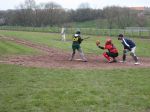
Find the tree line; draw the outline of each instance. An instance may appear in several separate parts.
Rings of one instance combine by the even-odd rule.
[[[139,11],[131,9],[127,7],[110,6],[102,9],[96,9],[90,8],[88,4],[81,4],[78,9],[75,10],[71,9],[66,9],[62,8],[62,6],[56,3],[52,2],[38,4],[33,0],[25,0],[25,2],[24,3],[19,5],[16,9],[12,10],[10,10],[0,11],[0,25],[19,26],[29,26],[36,27],[55,26],[63,26],[70,27],[69,23],[78,22],[82,22],[86,21],[95,20],[105,21],[106,27],[111,29],[114,28],[118,28],[133,27],[131,26],[138,27],[150,27],[150,19],[149,10],[143,11]]]

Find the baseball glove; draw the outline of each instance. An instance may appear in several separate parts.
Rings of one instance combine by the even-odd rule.
[[[100,41],[98,39],[96,42],[97,47],[98,46],[100,45]]]

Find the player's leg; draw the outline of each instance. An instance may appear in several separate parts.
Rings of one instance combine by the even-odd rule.
[[[130,50],[124,49],[123,52],[122,61],[119,62],[126,62],[126,56],[129,51]]]
[[[81,59],[85,62],[87,62],[87,59],[85,57],[81,47],[79,45],[79,48],[77,49],[80,55]]]
[[[111,59],[109,55],[109,52],[104,52],[103,55],[108,61],[109,63],[111,60]]]
[[[112,57],[113,60],[109,63],[113,62],[111,63],[116,62],[117,62],[116,56],[117,57],[118,57],[118,53],[111,53],[111,51],[108,55],[111,57]]]
[[[117,62],[116,58],[118,55],[118,53],[107,52],[106,54],[110,57],[109,63],[112,63]],[[111,58],[112,58],[112,59],[111,60]]]
[[[61,34],[61,41],[65,41],[62,39],[64,39],[63,34]]]
[[[131,55],[135,62],[135,64],[140,64],[138,61],[138,59],[135,53],[136,47],[133,47],[131,50],[130,56]]]
[[[66,41],[65,32],[63,35],[63,41]]]
[[[72,45],[72,54],[70,59],[68,60],[72,61],[74,58],[76,50],[76,46]]]

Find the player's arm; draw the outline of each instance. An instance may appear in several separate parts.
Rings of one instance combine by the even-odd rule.
[[[131,51],[131,48],[127,41],[124,39],[123,38],[124,48],[125,49],[129,49],[127,50]]]
[[[78,41],[80,45],[83,40],[79,35],[78,40]]]
[[[126,46],[124,46],[124,50],[127,50],[127,48],[130,52],[131,50],[131,48]]]
[[[98,46],[99,48],[104,50],[105,48],[102,46]]]
[[[97,47],[104,50],[105,48],[102,46],[100,46],[100,41],[98,39],[96,42]]]
[[[104,51],[105,47],[99,45],[101,44],[97,44],[98,48],[103,49]]]

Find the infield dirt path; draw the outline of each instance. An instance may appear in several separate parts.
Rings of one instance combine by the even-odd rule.
[[[86,56],[88,60],[88,62],[82,62],[81,60],[77,60],[71,61],[68,60],[71,54],[71,53],[59,49],[53,48],[49,48],[48,46],[36,43],[22,39],[20,39],[12,37],[0,37],[0,40],[11,41],[18,44],[27,46],[41,51],[42,52],[41,55],[32,55],[28,56],[26,55],[14,56],[10,56],[0,57],[0,63],[13,64],[25,66],[35,67],[46,68],[57,68],[80,69],[94,69],[92,68],[99,69],[108,69],[127,68],[141,68],[150,67],[150,58],[143,57],[139,57],[139,59],[141,64],[139,65],[134,65],[134,62],[130,56],[127,57],[127,62],[125,63],[108,63],[104,61],[104,57],[93,54],[86,54]],[[79,54],[75,57],[78,59],[79,58]],[[120,58],[122,57],[118,57],[118,60],[122,59]]]

